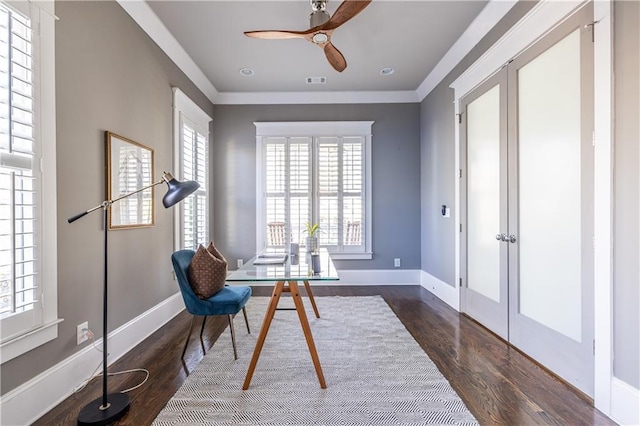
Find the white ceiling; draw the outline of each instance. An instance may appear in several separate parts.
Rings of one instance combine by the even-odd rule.
[[[458,61],[516,1],[492,1],[489,6],[500,9],[499,13],[489,14],[486,0],[375,0],[359,14],[334,32],[332,42],[345,56],[348,66],[342,73],[335,71],[328,63],[321,48],[301,39],[279,40],[263,40],[246,37],[242,32],[252,30],[305,30],[309,28],[310,0],[258,1],[236,0],[232,1],[210,0],[189,1],[167,0],[149,0],[145,3],[119,0],[123,7],[200,87],[211,98],[220,98],[220,94],[229,99],[277,93],[322,95],[345,93],[410,93],[417,102],[416,93],[447,55],[466,36],[467,51],[458,53]],[[323,85],[306,85],[306,77],[326,77],[327,83]],[[327,11],[332,14],[342,1],[328,0]],[[256,74],[251,77],[242,76],[238,71],[243,68],[251,68]],[[396,71],[390,76],[380,75],[380,69],[392,66]]]

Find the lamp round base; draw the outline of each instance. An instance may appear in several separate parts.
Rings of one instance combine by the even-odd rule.
[[[116,421],[125,415],[128,411],[130,407],[130,399],[128,395],[123,393],[107,394],[108,408],[102,409],[103,398],[101,397],[94,400],[85,406],[79,413],[77,422],[78,426],[87,425],[106,425]]]

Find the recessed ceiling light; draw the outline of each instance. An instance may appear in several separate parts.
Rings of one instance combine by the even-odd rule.
[[[242,76],[249,77],[254,75],[254,70],[249,68],[243,68],[239,70],[239,72]]]
[[[395,71],[395,69],[391,67],[387,67],[380,70],[380,74],[384,76],[393,74]]]

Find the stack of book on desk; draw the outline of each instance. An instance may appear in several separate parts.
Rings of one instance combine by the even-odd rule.
[[[287,259],[287,254],[282,254],[274,253],[270,254],[266,253],[257,256],[253,263],[255,265],[273,265],[284,264]]]

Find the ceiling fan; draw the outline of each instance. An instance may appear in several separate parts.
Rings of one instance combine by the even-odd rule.
[[[305,31],[270,30],[256,31],[249,31],[243,32],[246,36],[263,39],[283,39],[302,38],[322,48],[329,62],[337,71],[342,72],[347,66],[346,60],[342,54],[331,42],[331,36],[336,29],[351,19],[367,7],[372,0],[344,0],[331,17],[326,11],[326,6],[327,0],[310,0],[312,11],[310,15],[310,29]]]

